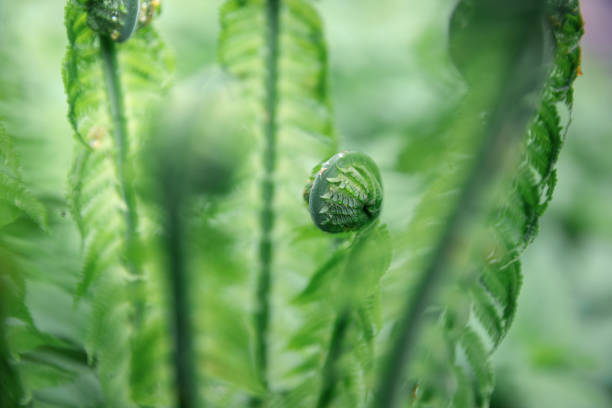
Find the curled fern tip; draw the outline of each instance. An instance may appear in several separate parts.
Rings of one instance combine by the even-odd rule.
[[[91,29],[103,35],[107,35],[116,42],[124,42],[128,40],[136,30],[149,24],[160,9],[160,0],[92,0],[87,3],[88,15],[87,22]]]
[[[303,197],[308,204],[311,216],[316,226],[326,232],[335,233],[359,230],[377,219],[381,211],[383,195],[382,179],[376,163],[369,157],[363,153],[350,151],[341,151],[325,162],[314,167],[311,177],[307,183]]]

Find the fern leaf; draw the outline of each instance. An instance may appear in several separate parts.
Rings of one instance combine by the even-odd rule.
[[[108,111],[107,102],[103,89],[105,82],[102,66],[99,61],[98,35],[87,25],[87,14],[84,6],[75,1],[68,1],[65,12],[65,19],[69,44],[64,62],[63,79],[69,105],[68,118],[78,138],[87,146],[96,146],[99,138],[103,137],[110,131],[109,127],[110,119]]]
[[[308,284],[295,300],[297,302],[306,302],[315,300],[321,298],[323,290],[327,287],[329,291],[333,281],[333,275],[338,273],[339,268],[345,260],[347,255],[347,248],[340,248],[330,256],[330,258],[314,272]]]
[[[42,203],[39,202],[27,188],[22,179],[17,157],[16,153],[13,148],[12,141],[2,125],[0,123],[0,228],[14,221],[20,217],[26,217],[36,223],[42,228],[46,228],[46,210]]]
[[[0,284],[6,291],[3,298],[7,306],[2,324],[2,332],[8,345],[9,359],[17,374],[21,385],[20,404],[55,407],[74,406],[100,406],[104,404],[101,386],[94,369],[90,366],[84,346],[88,323],[91,319],[91,308],[86,300],[75,306],[72,302],[78,274],[78,245],[75,245],[77,233],[72,223],[59,214],[65,211],[62,204],[50,203],[48,233],[42,234],[37,226],[28,222],[17,222],[0,231],[0,261],[3,266],[0,273]],[[49,275],[49,269],[56,272]]]
[[[492,392],[494,382],[492,368],[488,359],[488,354],[478,335],[469,329],[466,328],[460,341],[460,345],[464,350],[471,368],[474,372],[478,385],[477,390],[478,388],[479,401],[488,401]]]
[[[473,306],[475,314],[482,324],[495,345],[497,345],[502,339],[504,328],[502,324],[502,320],[497,309],[497,307],[493,302],[488,295],[480,285],[475,285],[472,289],[472,296],[474,300]]]
[[[582,25],[577,1],[565,1],[560,4],[553,2],[549,5],[548,18],[554,23],[551,27],[554,40],[554,65],[544,86],[538,112],[529,125],[524,140],[519,169],[511,183],[511,192],[502,199],[500,207],[492,213],[490,242],[498,243],[493,253],[482,267],[481,284],[476,284],[471,291],[475,315],[486,330],[494,347],[499,344],[510,328],[516,309],[521,283],[521,275],[519,259],[520,254],[534,239],[538,229],[538,220],[551,200],[556,180],[555,167],[561,147],[566,126],[562,125],[556,104],[563,103],[571,112],[572,86],[579,69],[579,51],[578,42],[582,34]],[[478,378],[481,399],[487,402],[490,389],[483,372]],[[475,335],[468,327],[465,333],[473,344]],[[476,359],[479,348],[474,347],[471,359]],[[473,369],[475,364],[482,365],[481,361],[470,361]],[[558,91],[559,84],[563,84],[563,92]]]
[[[491,260],[485,267],[481,278],[491,297],[495,299],[503,309],[501,320],[504,328],[502,337],[507,333],[514,315],[521,282],[520,265],[518,261],[520,254],[534,239],[538,229],[538,220],[550,202],[556,181],[555,165],[562,145],[566,125],[562,125],[557,105],[564,104],[571,113],[572,95],[572,85],[579,71],[579,51],[578,42],[582,34],[582,24],[577,1],[566,1],[562,2],[550,2],[548,18],[552,23],[551,29],[555,43],[554,65],[544,87],[538,112],[530,124],[525,137],[521,163],[517,175],[512,182],[513,189],[503,200],[500,207],[493,215],[494,235],[490,238],[499,243]],[[483,307],[490,300],[483,296],[474,300],[477,308]]]
[[[415,266],[434,249],[444,248],[449,226],[441,236],[439,219],[445,219],[443,214],[455,214],[452,206],[467,202],[464,190],[456,190],[469,173],[474,181],[481,176],[469,172],[471,150],[480,143],[473,135],[498,134],[511,117],[514,125],[505,128],[507,138],[520,136],[523,130],[517,123],[526,123],[527,133],[521,138],[520,157],[513,163],[517,169],[497,182],[494,197],[475,210],[484,212],[481,220],[485,227],[470,227],[471,238],[462,243],[462,256],[454,255],[447,267],[453,274],[452,280],[462,288],[469,288],[462,299],[444,292],[441,320],[445,328],[433,332],[452,349],[460,344],[467,358],[467,364],[474,377],[472,389],[449,389],[435,379],[443,374],[454,377],[461,388],[465,386],[465,379],[457,368],[457,356],[449,356],[444,363],[420,371],[416,380],[440,401],[460,400],[463,405],[473,400],[480,406],[487,406],[493,384],[488,358],[490,354],[508,332],[516,310],[521,281],[519,256],[537,234],[538,219],[550,201],[556,178],[554,168],[561,146],[565,126],[560,125],[557,103],[571,103],[571,86],[578,70],[579,40],[583,33],[577,0],[517,4],[534,17],[532,29],[545,17],[551,24],[549,28],[555,41],[553,50],[546,50],[545,34],[536,29],[531,37],[540,38],[540,43],[525,40],[525,30],[518,29],[525,19],[508,20],[508,27],[515,25],[515,29],[499,30],[495,19],[506,18],[511,14],[501,16],[497,10],[478,0],[465,0],[458,4],[451,22],[451,48],[456,64],[470,85],[471,91],[466,98],[490,113],[483,128],[479,121],[461,118],[454,126],[459,139],[439,161],[447,170],[423,198],[423,207],[417,212],[407,239],[414,239],[412,251],[418,255],[408,262]],[[539,108],[517,108],[509,104],[510,99],[536,92],[540,93]],[[513,48],[530,61],[531,78],[507,50]],[[392,387],[381,385],[380,405],[386,406],[396,394]],[[478,78],[484,65],[500,70],[494,79]],[[421,277],[417,293],[436,284],[434,278]],[[465,317],[464,300],[468,295],[474,320]],[[492,43],[483,32],[499,33]],[[433,261],[429,271],[440,270],[441,263]],[[398,381],[391,362],[389,373],[395,373],[395,378],[385,377],[392,383]],[[405,329],[418,320],[414,319],[404,321]],[[508,48],[504,49],[499,41],[507,42]],[[405,337],[402,341],[410,342],[413,338]]]
[[[555,167],[561,147],[566,126],[562,125],[557,104],[565,104],[571,113],[572,85],[579,70],[579,52],[578,42],[582,34],[582,24],[577,1],[550,2],[546,17],[552,22],[551,29],[554,40],[554,64],[549,73],[542,92],[539,109],[529,125],[523,141],[519,169],[510,184],[513,188],[500,201],[499,207],[492,212],[489,242],[496,243],[493,251],[481,267],[482,273],[480,280],[472,289],[472,298],[475,315],[486,331],[494,349],[507,333],[512,323],[522,280],[519,259],[521,253],[534,239],[538,229],[538,220],[551,200],[556,180]],[[479,346],[473,348],[472,355],[467,351],[471,366],[476,372],[481,371],[476,365],[482,366],[482,358],[488,355],[481,347],[482,342],[478,341]],[[483,373],[477,376],[479,384],[477,388],[481,401],[488,401],[490,386]],[[474,346],[476,334],[467,327],[465,333]],[[559,92],[559,84],[563,84],[563,91]],[[480,350],[482,356],[477,359]]]
[[[276,389],[305,379],[305,371],[296,375],[294,353],[282,339],[288,339],[307,319],[309,307],[291,300],[297,296],[296,282],[305,280],[319,265],[318,259],[326,259],[330,241],[320,233],[313,232],[312,239],[296,241],[292,239],[299,230],[314,231],[306,211],[295,198],[301,196],[301,188],[313,165],[332,155],[336,150],[327,85],[327,55],[321,22],[315,9],[306,0],[228,0],[221,7],[221,29],[218,58],[223,68],[243,85],[244,100],[253,113],[252,131],[253,149],[248,161],[253,171],[241,187],[240,195],[227,201],[238,204],[232,210],[234,214],[243,214],[244,221],[241,225],[252,228],[246,237],[243,229],[235,232],[245,240],[236,244],[240,247],[250,247],[249,242],[259,242],[258,249],[252,249],[244,261],[246,267],[257,276],[259,291],[256,297],[254,330],[255,364],[263,387],[270,381]],[[271,305],[287,305],[282,308],[271,309]],[[268,372],[267,365],[275,365],[273,372]],[[244,205],[245,198],[253,201],[248,206]],[[275,362],[267,364],[268,356]]]
[[[131,406],[133,401],[149,401],[161,394],[152,395],[146,384],[150,384],[150,377],[164,370],[149,370],[140,378],[133,377],[130,372],[142,372],[138,358],[134,360],[130,348],[142,343],[139,338],[149,332],[148,322],[144,314],[145,304],[141,261],[138,254],[142,230],[139,224],[136,198],[130,175],[133,158],[140,147],[148,111],[167,81],[170,62],[166,51],[154,29],[148,26],[138,30],[130,40],[120,45],[93,31],[88,24],[87,9],[82,1],[69,0],[66,6],[66,26],[69,43],[64,64],[63,76],[69,107],[68,117],[80,143],[77,147],[75,162],[69,179],[71,211],[81,231],[83,251],[82,277],[76,291],[75,300],[87,299],[91,301],[93,311],[87,345],[88,352],[100,361],[97,370],[108,406]],[[132,334],[129,330],[130,324],[140,328]]]

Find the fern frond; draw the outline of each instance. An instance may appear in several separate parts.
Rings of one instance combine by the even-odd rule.
[[[48,203],[50,216],[48,233],[41,234],[39,228],[28,222],[16,222],[2,230],[0,234],[0,261],[3,267],[0,273],[0,284],[5,290],[3,300],[7,306],[2,324],[2,331],[8,346],[9,358],[18,376],[22,390],[19,404],[50,407],[85,406],[98,407],[104,403],[101,386],[94,369],[90,366],[85,348],[86,327],[91,318],[90,302],[84,301],[77,306],[72,303],[78,275],[78,247],[74,225],[59,214],[65,211],[62,205]],[[52,275],[49,270],[56,271]]]
[[[42,228],[46,228],[46,210],[42,203],[39,202],[27,188],[22,179],[17,156],[14,150],[12,142],[1,123],[0,126],[0,228],[14,221],[19,217],[24,216],[36,223]]]
[[[266,8],[269,3],[276,3],[279,10],[279,53],[277,57],[278,71],[277,85],[278,90],[279,132],[290,132],[287,136],[279,139],[280,144],[289,143],[291,138],[313,138],[314,144],[322,144],[324,154],[333,153],[335,146],[327,82],[327,54],[322,24],[315,9],[306,0],[285,0],[276,2],[263,0],[229,0],[223,6],[221,12],[221,30],[219,48],[219,60],[228,71],[246,83],[250,95],[254,98],[263,97],[266,75],[266,55],[269,51],[266,41],[267,25]],[[252,103],[259,103],[256,99]],[[262,116],[263,111],[258,109]]]
[[[555,165],[557,161],[567,126],[561,123],[558,104],[563,104],[571,112],[573,83],[579,71],[579,59],[580,51],[578,43],[582,34],[582,23],[577,1],[550,2],[547,15],[554,40],[554,63],[542,91],[539,110],[530,123],[523,143],[519,169],[511,183],[511,193],[503,197],[499,207],[491,214],[490,242],[496,242],[495,248],[481,268],[482,272],[479,283],[474,286],[472,292],[473,309],[476,317],[485,329],[494,349],[510,329],[515,313],[522,279],[519,258],[522,252],[535,238],[538,228],[538,221],[551,199],[556,181]],[[476,342],[476,334],[467,327],[462,342],[463,346],[468,338],[473,347],[470,364],[477,374],[479,401],[488,401],[492,385],[482,360],[488,353],[482,347],[482,341]],[[466,349],[469,360],[471,353]]]
[[[255,304],[255,361],[261,382],[265,388],[268,382],[278,389],[303,380],[309,371],[295,372],[295,366],[307,367],[294,359],[295,353],[283,340],[290,337],[307,319],[308,308],[291,302],[297,295],[296,283],[306,280],[319,264],[316,260],[325,258],[330,243],[321,233],[306,241],[293,241],[293,235],[309,223],[307,213],[295,199],[301,195],[300,187],[308,177],[313,164],[335,153],[336,149],[328,91],[327,56],[322,24],[315,9],[306,0],[228,0],[221,7],[221,32],[219,41],[218,58],[222,66],[243,85],[245,101],[254,114],[252,155],[249,159],[253,170],[241,188],[242,194],[229,201],[240,205],[232,208],[235,214],[242,213],[250,233],[237,246],[251,249],[244,263],[248,269],[257,271],[259,291]],[[273,361],[274,371],[267,372],[268,355]],[[247,243],[255,241],[259,241],[258,248],[253,248]],[[253,200],[248,207],[243,204],[246,198]],[[259,219],[258,226],[253,225],[253,219]],[[257,213],[252,212],[255,201]],[[244,228],[237,235],[245,235]],[[312,231],[314,226],[305,227]]]
[[[143,361],[130,352],[131,348],[143,344],[142,339],[151,334],[149,325],[157,325],[145,316],[145,286],[147,277],[143,277],[143,266],[139,255],[143,230],[138,214],[135,190],[131,180],[133,158],[142,144],[143,129],[147,124],[147,113],[167,82],[170,61],[163,45],[154,29],[148,26],[138,30],[130,40],[123,44],[115,44],[108,38],[93,31],[88,23],[87,9],[82,1],[69,0],[66,6],[66,26],[69,43],[64,63],[63,75],[69,107],[68,117],[80,143],[76,149],[74,165],[69,178],[71,211],[82,235],[83,256],[82,277],[75,293],[75,301],[90,300],[93,308],[92,318],[86,346],[92,358],[99,358],[97,372],[102,384],[107,404],[114,406],[130,406],[135,402],[145,403],[159,397],[164,390],[151,394],[151,376],[159,375],[163,370],[142,370]],[[157,348],[153,343],[143,353]],[[138,378],[134,372],[142,373]]]
[[[76,1],[68,1],[65,12],[65,19],[69,45],[64,62],[63,79],[69,106],[68,118],[78,138],[87,146],[96,146],[99,139],[107,135],[110,130],[109,126],[110,120],[108,109],[108,103],[104,92],[105,80],[102,66],[99,61],[100,56],[98,35],[88,26],[85,6]]]
[[[346,247],[342,246],[314,273],[306,287],[296,300],[309,311],[305,322],[292,336],[288,347],[304,352],[320,349],[324,362],[317,363],[322,376],[318,389],[320,395],[316,406],[325,407],[335,405],[358,406],[364,402],[367,394],[362,391],[370,386],[373,365],[375,354],[375,339],[381,327],[380,309],[381,305],[379,281],[389,267],[391,255],[391,240],[386,226],[368,226],[357,234],[350,246]],[[303,367],[299,368],[304,372],[309,372]]]
[[[506,64],[502,62],[506,57],[498,44],[475,47],[473,42],[483,38],[483,31],[494,30],[491,19],[503,17],[482,1],[466,0],[459,3],[451,23],[451,51],[455,52],[455,63],[470,84],[470,97],[491,115],[483,127],[476,120],[462,119],[455,126],[455,133],[461,139],[441,157],[440,163],[447,170],[425,195],[411,227],[412,250],[417,255],[408,262],[415,267],[433,249],[445,248],[450,226],[440,237],[440,219],[446,219],[444,214],[456,214],[462,203],[469,202],[468,187],[462,180],[486,179],[475,173],[469,173],[474,146],[481,148],[478,139],[466,135],[499,135],[505,123],[514,122],[505,129],[507,139],[521,135],[523,122],[527,130],[520,142],[520,156],[513,164],[518,169],[496,183],[494,198],[485,200],[488,207],[474,206],[475,213],[482,211],[481,221],[486,227],[470,227],[470,238],[461,243],[461,251],[443,253],[450,258],[446,266],[452,281],[463,291],[463,296],[451,295],[449,291],[444,292],[438,321],[442,326],[433,336],[453,350],[460,345],[467,359],[463,368],[456,354],[442,355],[437,365],[421,363],[422,356],[415,363],[418,383],[438,400],[487,406],[494,385],[488,358],[509,330],[517,307],[517,300],[521,284],[520,255],[537,234],[538,220],[550,200],[556,179],[554,167],[561,147],[565,126],[561,125],[557,104],[564,103],[571,110],[571,87],[578,71],[579,51],[578,42],[582,34],[582,25],[577,0],[517,4],[533,15],[533,25],[538,25],[543,18],[548,20],[550,32],[544,33],[535,30],[533,36],[541,37],[539,45],[528,42],[519,28],[525,21],[515,18],[516,29],[514,33],[499,31],[501,38],[531,61],[532,78],[516,61]],[[415,329],[420,317],[412,313],[411,318],[403,321],[405,338],[398,337],[394,356],[398,356],[414,339],[408,327]],[[509,101],[522,95],[539,93],[539,108],[513,108]],[[428,274],[442,269],[441,262],[433,261],[415,289],[418,293],[437,284]],[[499,70],[495,80],[474,81],[484,63]],[[380,406],[388,406],[396,391],[381,384]],[[503,157],[501,144],[493,151],[493,144],[482,146],[488,157]],[[445,376],[453,377],[459,388],[449,388],[436,379]],[[395,371],[391,362],[387,378],[395,383],[401,368]],[[553,51],[545,49],[548,44],[544,36],[551,33],[555,41]],[[427,347],[422,344],[417,349],[426,353]],[[482,158],[483,150],[479,150],[475,157]],[[473,194],[483,186],[474,185]],[[464,189],[457,191],[457,185],[464,185]],[[476,162],[483,165],[487,158]],[[464,368],[473,375],[467,377]]]
[[[494,344],[498,344],[510,327],[516,310],[516,305],[521,283],[520,264],[518,260],[522,251],[532,242],[538,232],[538,221],[550,202],[556,182],[556,172],[555,168],[568,124],[562,125],[558,105],[562,103],[571,114],[573,89],[572,85],[579,72],[580,50],[578,43],[583,32],[582,23],[577,1],[565,1],[561,2],[550,2],[548,16],[554,41],[554,64],[544,86],[538,112],[530,123],[524,139],[519,170],[511,183],[512,187],[511,192],[503,198],[499,208],[492,213],[491,240],[497,243],[494,253],[482,268],[481,282],[487,290],[487,296],[479,290],[473,293],[480,295],[474,298],[475,307],[481,310],[493,305],[486,305],[493,300],[503,310],[497,317],[504,327],[498,340],[493,336]],[[485,314],[482,322],[487,327]]]
[[[488,358],[488,354],[478,335],[470,329],[466,328],[460,340],[460,344],[465,353],[471,369],[472,369],[477,383],[478,401],[488,401],[493,390],[494,382],[492,368]],[[488,403],[484,403],[486,406]]]

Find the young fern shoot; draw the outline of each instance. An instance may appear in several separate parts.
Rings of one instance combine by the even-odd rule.
[[[371,158],[364,154],[357,152],[344,151],[335,155],[327,161],[315,167],[313,174],[307,184],[303,196],[309,207],[310,214],[316,226],[326,232],[334,233],[360,230],[377,219],[381,211],[383,195],[382,179],[378,168]]]
[[[134,188],[131,175],[130,160],[140,144],[138,140],[148,104],[145,100],[153,101],[166,81],[168,59],[158,36],[148,23],[160,2],[129,0],[69,0],[66,7],[66,25],[69,42],[63,73],[69,108],[69,119],[80,142],[76,149],[74,166],[70,176],[70,199],[72,212],[82,234],[84,253],[83,271],[76,298],[86,297],[91,299],[94,306],[88,348],[100,358],[98,370],[109,405],[129,406],[131,400],[154,398],[141,388],[147,383],[147,375],[136,375],[137,367],[130,367],[130,344],[135,347],[142,332],[145,306],[142,267],[138,252],[140,228]],[[137,330],[130,334],[128,321]]]
[[[334,233],[353,231],[357,232],[348,251],[346,265],[338,280],[343,282],[344,290],[338,293],[339,299],[336,304],[337,314],[332,329],[332,333],[322,371],[322,381],[316,407],[321,408],[327,407],[333,402],[336,385],[341,376],[339,361],[341,359],[346,336],[359,303],[377,282],[389,266],[385,260],[390,258],[390,247],[389,238],[384,227],[378,227],[378,218],[381,212],[383,200],[383,185],[379,169],[373,160],[363,153],[351,151],[343,151],[315,167],[302,196],[308,205],[310,214],[315,225],[323,231]],[[363,257],[383,258],[383,262],[362,262]],[[350,282],[360,282],[355,285]]]

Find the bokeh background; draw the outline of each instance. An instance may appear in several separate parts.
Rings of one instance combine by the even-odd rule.
[[[553,202],[541,221],[539,237],[524,255],[524,282],[514,327],[494,357],[497,379],[493,408],[525,407],[592,408],[612,407],[612,196],[612,0],[582,0],[586,33],[583,43],[582,75],[576,83],[574,118],[558,165],[559,181]],[[331,66],[331,87],[336,125],[343,148],[354,148],[369,152],[385,170],[402,163],[409,168],[402,156],[411,139],[417,140],[436,130],[430,118],[439,118],[462,91],[446,50],[447,22],[455,1],[446,0],[324,0],[316,2],[325,22]],[[66,188],[66,177],[71,163],[74,141],[66,117],[67,108],[61,78],[61,65],[66,45],[63,23],[63,0],[0,0],[0,111],[10,133],[16,136],[26,180],[37,192],[61,200]],[[176,82],[180,82],[215,65],[219,0],[166,0],[158,27],[176,56]],[[389,212],[401,211],[401,203],[388,204]],[[390,185],[408,195],[411,186],[395,186]]]

